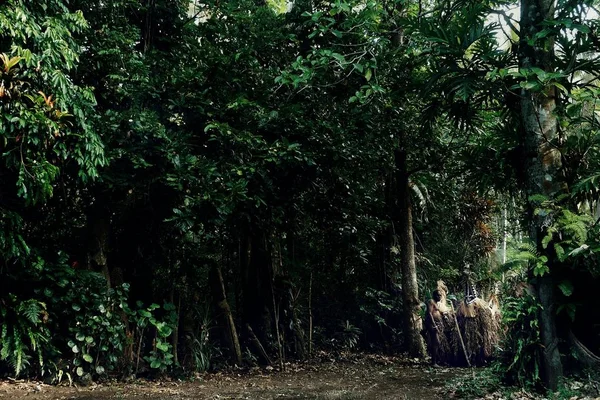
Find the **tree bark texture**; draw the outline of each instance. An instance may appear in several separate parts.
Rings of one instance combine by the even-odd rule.
[[[414,247],[414,240],[412,228],[412,205],[410,195],[409,177],[406,160],[406,151],[396,150],[395,157],[398,196],[396,226],[400,249],[402,295],[404,311],[404,333],[407,350],[411,357],[424,358],[426,354],[426,348],[421,333],[423,327],[420,315],[420,305]]]
[[[547,216],[534,215],[535,204],[529,199],[531,195],[539,194],[550,196],[560,190],[559,182],[560,152],[552,145],[557,135],[557,119],[554,113],[556,107],[555,88],[549,88],[543,91],[521,90],[521,113],[527,158],[526,163],[526,193],[528,197],[529,233],[541,255],[545,252],[541,244]],[[552,71],[552,65],[554,41],[550,38],[538,39],[532,46],[528,41],[544,28],[541,22],[554,18],[555,5],[553,0],[521,0],[520,67],[524,69],[536,67],[548,72]],[[542,343],[544,350],[541,362],[542,366],[542,378],[548,389],[555,390],[563,373],[562,365],[559,352],[555,318],[554,289],[552,270],[544,276],[533,280],[537,296],[542,308],[538,316]]]

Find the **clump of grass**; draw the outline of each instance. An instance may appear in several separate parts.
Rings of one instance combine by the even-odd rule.
[[[490,393],[506,390],[502,385],[501,376],[495,368],[489,367],[491,368],[477,369],[473,369],[467,374],[449,380],[446,385],[447,390],[454,392],[455,398],[464,399],[469,399],[483,397]]]

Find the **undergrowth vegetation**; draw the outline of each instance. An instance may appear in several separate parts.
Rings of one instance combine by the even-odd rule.
[[[164,371],[173,365],[173,349],[169,341],[176,323],[174,305],[167,303],[162,307],[154,303],[146,307],[140,302],[132,309],[128,304],[129,285],[107,289],[105,279],[99,273],[74,271],[70,266],[47,266],[41,275],[29,277],[31,299],[22,300],[11,294],[0,306],[0,312],[3,318],[0,346],[0,359],[10,369],[2,369],[3,374],[12,372],[16,376],[35,376],[58,384],[64,379],[72,380],[86,375],[93,379],[116,374],[123,376],[138,372],[140,358],[146,361],[151,368]]]
[[[0,377],[38,378],[50,382],[157,377],[260,365],[282,368],[286,362],[308,360],[321,350],[337,354],[348,351],[405,352],[412,359],[439,361],[423,339],[444,338],[453,355],[448,364],[487,364],[497,340],[498,311],[502,313],[501,341],[495,361],[473,392],[502,383],[555,391],[562,380],[600,363],[600,309],[594,301],[600,281],[600,56],[598,52],[598,0],[443,0],[227,1],[205,0],[0,0]],[[453,336],[433,324],[424,332],[423,321],[434,321],[432,298],[437,287],[444,287],[451,302],[440,307],[463,311],[460,321],[441,311],[438,320]],[[462,349],[459,323],[469,324]]]

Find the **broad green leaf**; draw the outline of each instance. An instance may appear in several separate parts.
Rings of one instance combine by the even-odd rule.
[[[560,289],[563,294],[564,295],[568,297],[571,296],[574,290],[574,287],[571,281],[567,280],[565,280],[558,284],[559,289]]]

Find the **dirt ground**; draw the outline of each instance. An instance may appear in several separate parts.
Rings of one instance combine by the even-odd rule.
[[[349,357],[341,360],[324,360],[320,363],[288,364],[284,370],[256,368],[248,371],[206,374],[190,381],[138,381],[126,384],[120,383],[93,384],[87,387],[51,386],[35,382],[11,381],[0,381],[0,399],[55,400],[106,400],[111,399],[130,400],[229,399],[398,399],[433,400],[447,397],[443,393],[446,380],[468,372],[458,369],[440,368],[411,362],[405,359],[390,357],[369,355]]]

